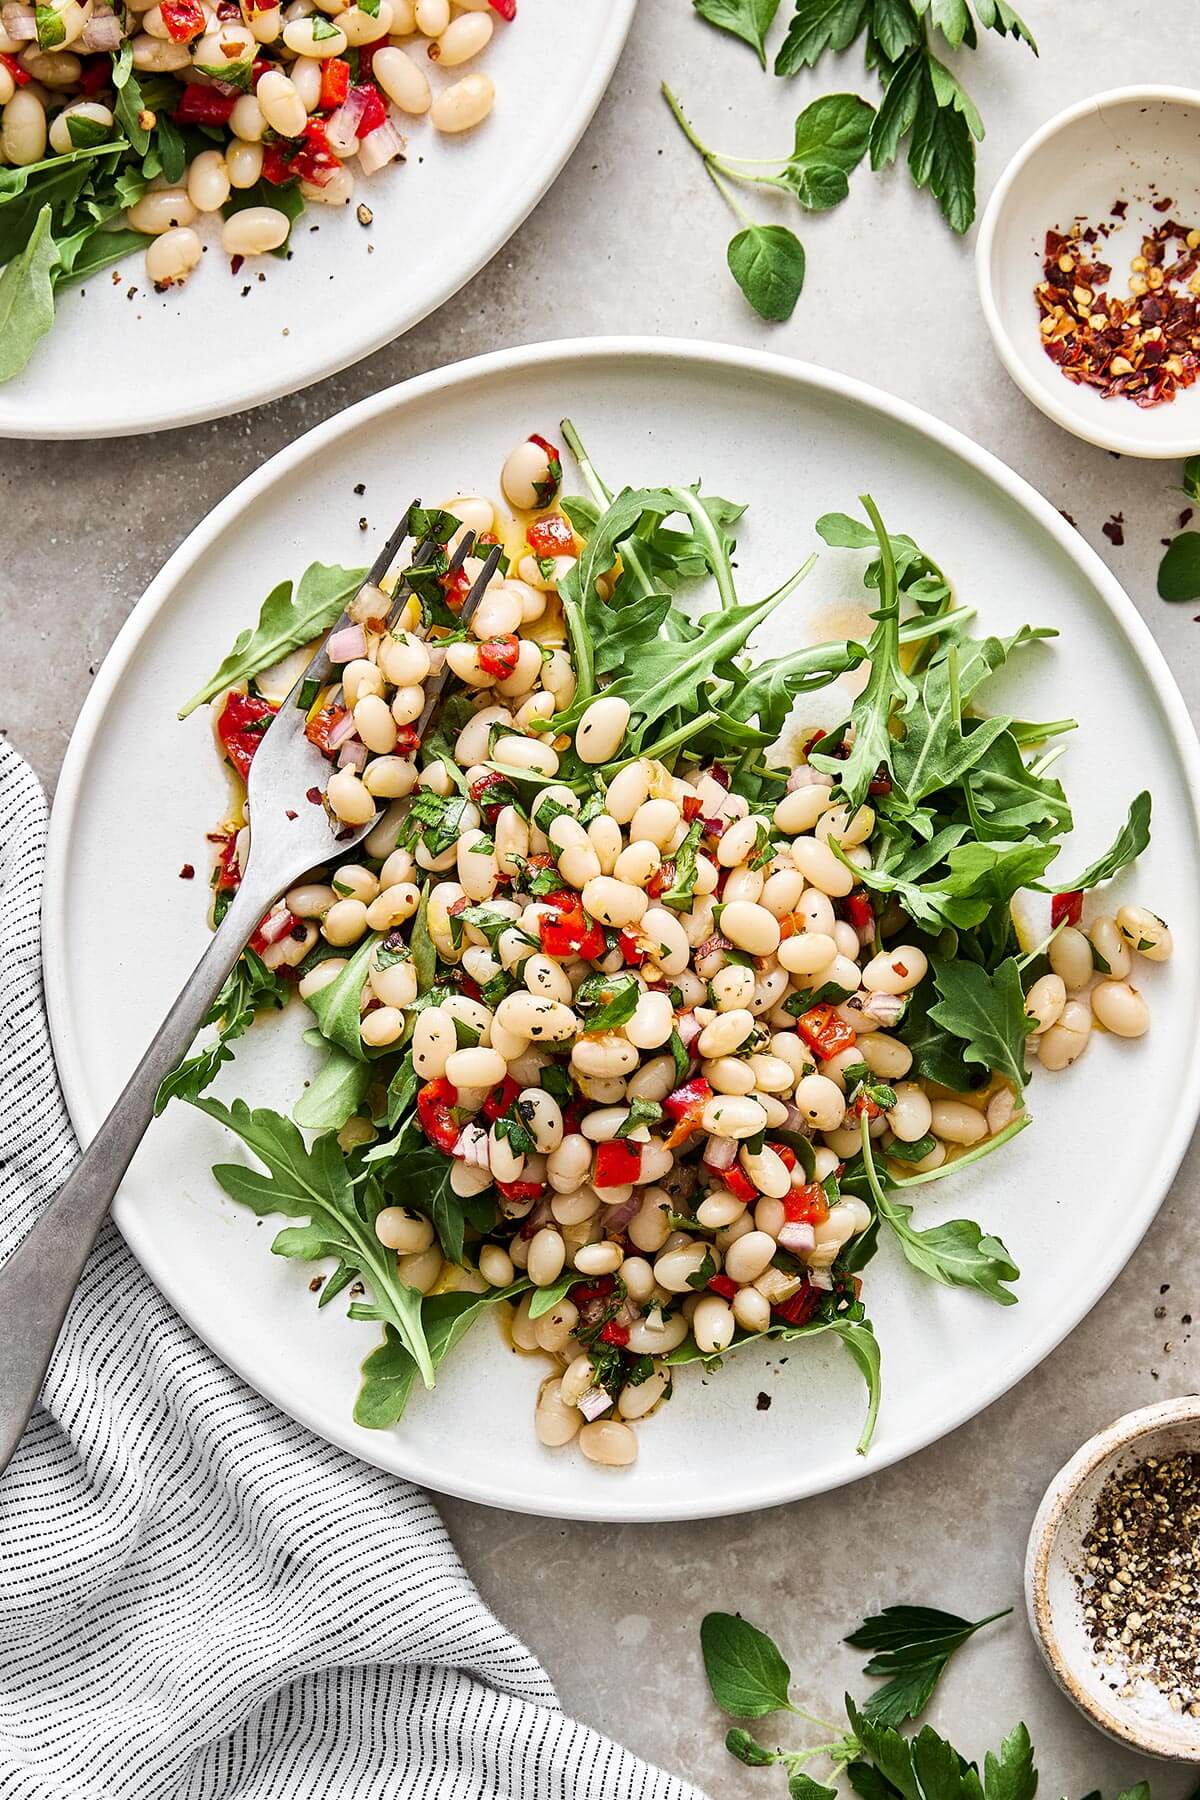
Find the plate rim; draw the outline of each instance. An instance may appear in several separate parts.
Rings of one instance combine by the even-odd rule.
[[[152,434],[234,417],[306,389],[351,367],[408,334],[472,282],[492,262],[553,187],[590,126],[612,80],[636,16],[637,0],[604,0],[609,12],[599,38],[600,49],[581,87],[577,109],[566,131],[547,140],[546,151],[527,193],[517,196],[515,203],[487,215],[491,226],[470,239],[480,250],[460,275],[439,282],[419,311],[396,328],[385,328],[348,355],[336,353],[297,378],[292,374],[262,379],[250,394],[231,405],[198,403],[178,413],[149,408],[117,420],[74,426],[60,418],[43,417],[41,407],[27,419],[15,415],[0,387],[0,442],[80,442]],[[273,363],[276,371],[289,367],[282,355]],[[337,334],[328,333],[332,346]]]
[[[217,540],[265,493],[332,442],[441,391],[552,365],[637,360],[769,377],[781,385],[847,400],[915,432],[961,461],[1025,510],[1080,570],[1137,655],[1160,703],[1182,774],[1196,837],[1200,842],[1200,744],[1181,693],[1149,628],[1103,560],[1035,488],[992,453],[923,409],[853,377],[771,352],[711,341],[634,335],[554,340],[492,352],[443,366],[367,397],[288,444],[235,487],[171,554],[130,613],[101,665],[70,736],[51,815],[42,910],[43,980],[53,1049],[68,1112],[81,1144],[89,1141],[97,1124],[70,1029],[70,1010],[61,949],[66,941],[65,876],[76,812],[93,744],[116,686],[173,593]],[[181,1304],[168,1262],[139,1244],[138,1224],[116,1196],[114,1219],[139,1262],[190,1328],[249,1385],[326,1441],[394,1474],[466,1500],[537,1516],[621,1523],[662,1523],[735,1515],[821,1494],[880,1471],[947,1437],[1031,1374],[1094,1308],[1130,1260],[1160,1209],[1188,1147],[1200,1108],[1200,1036],[1195,1038],[1170,1129],[1159,1142],[1146,1190],[1156,1196],[1130,1236],[1120,1239],[1078,1301],[1054,1315],[1029,1340],[1018,1370],[1005,1365],[998,1379],[949,1404],[935,1426],[915,1425],[884,1453],[846,1462],[832,1477],[775,1479],[713,1507],[701,1496],[613,1504],[602,1483],[588,1500],[538,1497],[489,1484],[487,1478],[446,1481],[423,1455],[373,1456],[355,1435],[348,1408],[340,1431],[317,1422],[301,1394],[283,1394],[251,1373],[226,1347],[227,1333],[201,1328],[185,1293]]]

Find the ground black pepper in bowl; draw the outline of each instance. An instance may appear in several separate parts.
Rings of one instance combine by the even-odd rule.
[[[1169,1457],[1150,1457],[1117,1470],[1101,1490],[1090,1527],[1083,1541],[1084,1566],[1078,1575],[1086,1625],[1099,1661],[1124,1671],[1127,1694],[1139,1678],[1149,1681],[1164,1695],[1173,1711],[1200,1718],[1200,1453],[1184,1453]]]

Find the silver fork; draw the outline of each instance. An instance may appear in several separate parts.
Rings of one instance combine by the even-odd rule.
[[[219,927],[124,1089],[73,1172],[0,1273],[0,1470],[7,1466],[36,1403],[61,1326],[91,1250],[120,1183],[150,1122],[160,1084],[181,1060],[264,914],[307,871],[347,852],[367,836],[375,821],[356,828],[344,827],[306,796],[316,787],[323,791],[331,768],[325,756],[304,734],[307,711],[301,697],[337,679],[325,640],[265,731],[250,766],[248,784],[249,854],[244,874]],[[361,587],[381,584],[406,537],[418,502],[413,502],[380,553]],[[500,559],[500,547],[494,546],[470,588],[458,616],[467,625]],[[445,668],[426,683],[426,706],[419,724],[424,731],[449,677]],[[450,573],[457,573],[473,546],[473,533],[466,532],[450,559]],[[411,589],[402,580],[394,597],[393,618]],[[432,546],[425,542],[415,550],[410,570]],[[338,631],[349,622],[348,610],[332,629]]]

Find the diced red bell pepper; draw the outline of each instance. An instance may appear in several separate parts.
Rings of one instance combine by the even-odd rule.
[[[517,12],[517,0],[489,0],[490,7],[503,19],[507,22],[514,20]]]
[[[672,859],[661,863],[659,867],[645,884],[645,891],[650,898],[657,899],[674,885],[676,874],[676,864]]]
[[[642,1146],[627,1139],[616,1139],[597,1145],[595,1171],[591,1184],[597,1189],[619,1187],[635,1183],[641,1171],[642,1155]]]
[[[291,158],[290,171],[295,178],[320,186],[328,185],[342,166],[329,144],[326,123],[319,118],[311,117],[306,122],[299,147]]]
[[[172,41],[186,43],[203,34],[205,27],[204,12],[198,0],[161,0],[160,11],[162,20]]]
[[[710,1291],[714,1292],[728,1301],[732,1301],[737,1291],[737,1284],[729,1277],[723,1274],[711,1276],[706,1285]]]
[[[702,809],[702,800],[698,794],[686,794],[683,799],[682,810],[684,820],[690,824],[694,820],[699,817]]]
[[[627,966],[637,967],[646,961],[647,953],[639,948],[637,938],[629,932],[621,931],[618,935],[618,943],[624,961]]]
[[[184,86],[172,117],[177,124],[220,125],[227,123],[239,96],[235,93],[225,94],[214,88],[193,83]]]
[[[522,1203],[528,1201],[536,1201],[542,1197],[545,1190],[545,1184],[537,1181],[519,1179],[511,1182],[494,1181],[494,1185],[503,1198],[514,1203]]]
[[[484,640],[478,647],[478,657],[481,670],[497,681],[508,678],[516,669],[520,652],[519,640],[515,634],[503,634]]]
[[[550,464],[559,463],[561,472],[561,453],[559,448],[539,434],[531,433],[528,440],[536,445],[544,451]]]
[[[581,1309],[593,1301],[607,1299],[614,1291],[615,1284],[613,1276],[603,1276],[591,1283],[577,1283],[568,1290],[568,1296],[575,1305]]]
[[[8,53],[0,53],[0,65],[7,70],[16,86],[23,86],[27,84],[33,79],[30,73],[19,64],[15,57]],[[111,64],[104,72],[111,79]]]
[[[84,59],[79,84],[80,92],[91,97],[112,84],[112,66],[110,58],[105,55],[98,55]],[[20,73],[26,83],[31,77],[22,69]],[[9,60],[0,55],[0,64]],[[18,80],[18,85],[25,84]]]
[[[321,111],[333,111],[346,100],[350,86],[350,65],[344,58],[332,57],[321,62],[321,82],[318,105]]]
[[[568,1101],[562,1108],[564,1135],[576,1135],[580,1133],[583,1120],[587,1117],[591,1107],[589,1102],[583,1098],[578,1096]]]
[[[418,1092],[417,1101],[418,1120],[427,1139],[446,1154],[452,1152],[460,1134],[460,1128],[455,1116],[457,1090],[446,1078],[439,1078],[424,1085]]]
[[[628,1345],[630,1337],[630,1327],[613,1320],[605,1324],[598,1334],[600,1341],[613,1346],[624,1347]]]
[[[587,918],[578,893],[560,893],[548,897],[548,904],[556,908],[555,914],[545,913],[539,915],[539,935],[543,952],[551,957],[562,958],[577,956],[589,960],[598,960],[605,953],[605,940],[603,930]]]
[[[725,1169],[720,1171],[705,1163],[704,1165],[714,1183],[724,1188],[745,1204],[755,1203],[760,1196],[754,1184],[739,1163],[735,1162]]]
[[[262,179],[275,186],[283,186],[297,178],[293,166],[293,149],[290,144],[276,141],[265,146],[261,172]]]
[[[224,753],[243,781],[247,780],[252,759],[262,739],[262,735],[278,707],[264,700],[232,689],[228,694],[217,722],[217,731]]]
[[[575,555],[574,533],[567,519],[560,513],[554,513],[533,522],[527,528],[526,537],[529,547],[534,556],[543,559]]]
[[[855,1044],[857,1032],[837,1015],[833,1007],[822,1003],[801,1015],[797,1022],[797,1032],[822,1060],[829,1060]]]
[[[695,1077],[668,1094],[662,1103],[665,1111],[672,1117],[678,1120],[694,1110],[698,1104],[702,1108],[713,1096],[713,1090],[707,1080],[702,1077]]]
[[[518,1097],[521,1091],[521,1085],[510,1076],[506,1076],[503,1081],[491,1090],[484,1102],[482,1110],[488,1120],[494,1122],[503,1116]]]
[[[237,834],[233,833],[222,840],[216,859],[216,876],[215,887],[218,892],[231,892],[239,886],[241,881],[241,870],[237,855]]]
[[[869,1120],[878,1119],[882,1114],[882,1109],[877,1102],[865,1093],[860,1093],[853,1101],[848,1109],[848,1113],[856,1120],[861,1120],[864,1116]]]
[[[304,735],[327,756],[333,756],[329,741],[331,733],[346,716],[347,708],[339,701],[335,701],[308,719],[305,725]]]
[[[792,1187],[782,1200],[787,1222],[811,1223],[815,1224],[823,1222],[828,1216],[828,1201],[822,1184],[814,1181],[798,1187]]]
[[[773,1141],[768,1141],[768,1147],[774,1151],[784,1163],[790,1173],[795,1169],[797,1160],[795,1152],[787,1145]]]
[[[488,770],[469,785],[470,799],[478,806],[485,820],[494,824],[501,811],[508,802],[513,790],[507,778],[497,770]]]
[[[808,1322],[820,1305],[822,1290],[818,1289],[806,1284],[784,1301],[772,1306],[772,1312],[775,1317],[792,1326],[800,1326]]]
[[[1083,894],[1081,890],[1058,893],[1052,896],[1050,914],[1051,927],[1055,929],[1064,924],[1074,927],[1078,925],[1082,915]]]
[[[387,107],[377,86],[372,81],[356,85],[354,92],[363,96],[363,109],[356,127],[356,135],[361,140],[385,122],[387,118]]]
[[[874,913],[869,897],[860,890],[848,895],[844,902],[844,909],[847,920],[857,932],[874,926]]]
[[[402,757],[411,757],[420,746],[420,736],[411,724],[398,726],[396,741],[392,754]]]
[[[890,778],[885,772],[881,772],[872,779],[868,786],[868,794],[873,797],[886,796],[892,792],[893,784]]]

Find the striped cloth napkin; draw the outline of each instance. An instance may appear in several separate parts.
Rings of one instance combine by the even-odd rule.
[[[0,1800],[449,1800],[704,1800],[697,1789],[657,1770],[563,1714],[540,1663],[488,1610],[468,1578],[431,1502],[421,1491],[318,1440],[243,1385],[176,1317],[110,1225],[94,1253],[56,1354],[38,1411],[0,1487]],[[67,1175],[77,1151],[56,1078],[41,999],[38,926],[47,809],[36,779],[16,753],[0,742],[0,1261]]]

